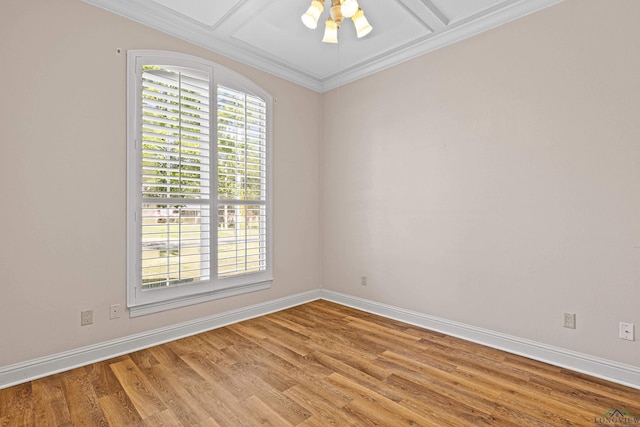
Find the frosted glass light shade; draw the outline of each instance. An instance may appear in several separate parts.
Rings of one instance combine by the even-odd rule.
[[[362,9],[358,9],[358,10],[352,18],[353,22],[356,29],[357,37],[360,38],[365,36],[372,31],[372,27],[366,18]]]
[[[317,28],[318,19],[323,11],[324,10],[323,3],[317,0],[313,0],[310,6],[306,12],[301,18],[304,25],[308,28],[313,29]]]
[[[338,28],[336,22],[331,19],[326,20],[325,27],[325,31],[324,36],[321,42],[330,43],[338,43],[337,32]]]
[[[344,17],[349,18],[353,17],[357,11],[358,11],[359,7],[357,0],[344,0],[342,3],[341,8],[341,12]]]

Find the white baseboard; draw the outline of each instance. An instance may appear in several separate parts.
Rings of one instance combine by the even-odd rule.
[[[640,368],[581,353],[528,340],[443,319],[356,297],[327,290],[322,290],[320,298],[367,312],[435,331],[529,358],[610,381],[638,389],[640,389]]]
[[[0,389],[23,383],[50,375],[136,351],[245,320],[261,316],[315,300],[320,298],[320,290],[315,290],[225,312],[186,322],[88,346],[0,368]]]
[[[484,345],[635,388],[640,390],[640,368],[615,362],[495,332],[360,298],[323,289],[315,290],[194,320],[138,334],[32,360],[0,368],[0,389],[136,351],[224,326],[271,313],[319,299],[323,299],[378,315],[439,332]]]

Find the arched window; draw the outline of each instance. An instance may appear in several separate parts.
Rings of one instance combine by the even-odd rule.
[[[128,52],[128,270],[128,304],[132,317],[209,300],[267,288],[272,282],[271,254],[270,159],[272,97],[245,77],[204,59],[172,52],[134,50]]]

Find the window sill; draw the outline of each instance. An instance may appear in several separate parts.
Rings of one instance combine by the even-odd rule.
[[[129,307],[130,313],[130,318],[138,317],[150,314],[157,313],[173,309],[210,301],[244,294],[257,291],[270,289],[273,278],[265,281],[215,290],[210,292],[173,299],[164,301],[138,305]]]

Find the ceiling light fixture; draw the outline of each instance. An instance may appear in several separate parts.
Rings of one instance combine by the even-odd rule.
[[[344,18],[351,18],[354,24],[358,38],[364,37],[371,32],[372,28],[365,16],[363,10],[360,8],[357,0],[330,0],[332,4],[329,17],[325,23],[325,31],[322,41],[328,43],[338,43],[338,30]],[[304,15],[302,15],[302,21],[306,27],[313,29],[317,28],[318,21],[324,9],[324,0],[313,0],[310,6]]]

